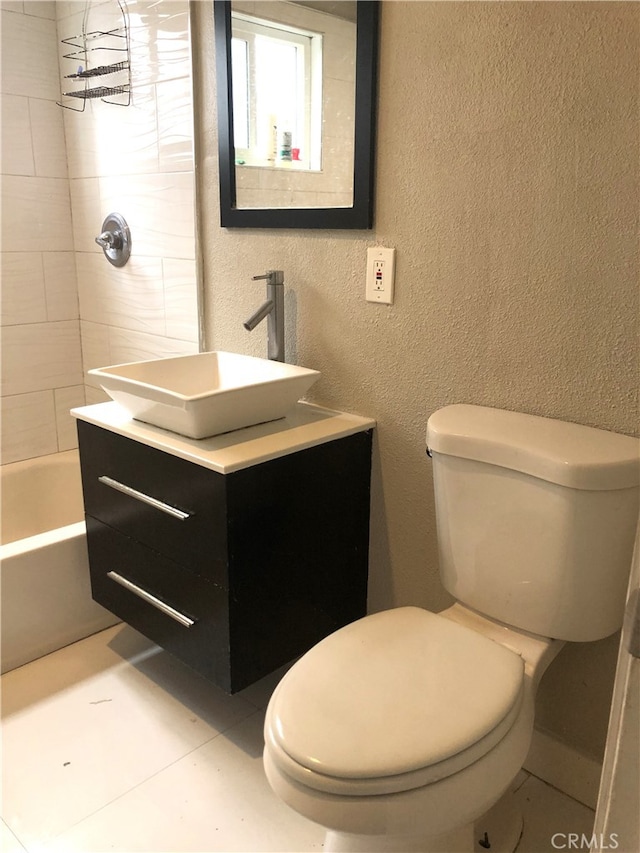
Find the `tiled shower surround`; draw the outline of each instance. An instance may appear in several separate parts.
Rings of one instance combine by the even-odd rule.
[[[60,40],[80,34],[85,13],[87,31],[110,29],[122,23],[117,0],[26,2],[2,2],[2,464],[68,449],[76,445],[75,429],[67,410],[71,407],[105,399],[101,390],[86,383],[85,370],[108,364],[198,351],[198,291],[195,257],[191,64],[188,0],[127,0],[131,37],[132,104],[125,107],[88,99],[83,113],[60,108],[61,88],[79,87],[59,76],[75,72],[77,64],[61,56],[71,49]],[[129,263],[120,269],[109,264],[94,241],[105,217],[115,210],[123,215],[131,228],[133,249]],[[93,65],[105,63],[104,57],[90,58]]]

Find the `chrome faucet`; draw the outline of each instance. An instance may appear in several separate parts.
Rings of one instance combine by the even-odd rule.
[[[252,331],[267,316],[268,359],[284,362],[284,273],[280,270],[269,270],[266,274],[253,276],[251,280],[266,280],[266,300],[243,324],[245,329]]]

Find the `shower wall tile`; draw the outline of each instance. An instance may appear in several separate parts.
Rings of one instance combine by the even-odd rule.
[[[71,387],[56,389],[54,393],[56,427],[58,439],[58,452],[76,448],[78,444],[75,420],[70,414],[70,409],[84,405],[86,400],[84,384]]]
[[[55,0],[55,7],[56,17],[58,24],[65,23],[68,18],[78,14],[78,0]],[[64,37],[61,30],[59,33],[60,38]]]
[[[131,36],[132,104],[124,109],[95,100],[87,103],[83,114],[63,110],[76,256],[81,336],[84,369],[137,360],[198,351],[199,330],[195,244],[195,208],[189,8],[188,0],[127,0]],[[126,218],[132,234],[132,258],[120,269],[108,264],[94,240],[106,215],[116,210]],[[59,36],[81,31],[84,4],[56,3]],[[116,3],[93,1],[89,11],[88,29],[106,29],[119,26]],[[108,399],[94,380],[84,376],[87,403]],[[60,57],[61,74],[70,62]]]
[[[20,14],[2,9],[1,17],[2,73],[0,83],[2,93],[18,95],[55,101],[59,94],[58,79],[57,38],[55,21],[26,14]],[[37,62],[31,61],[32,57],[37,57]]]
[[[172,339],[165,336],[116,328],[91,322],[82,321],[83,358],[85,370],[112,365],[157,358],[192,354],[198,352],[197,342],[186,340]],[[85,376],[87,403],[98,402],[110,399],[100,388],[99,382],[93,377]]]
[[[326,37],[329,33],[329,26],[327,26],[324,43],[324,56],[325,76],[330,76],[334,78],[349,81],[354,88],[355,84],[356,65],[355,44],[355,24],[328,16],[324,18],[331,27],[330,37]]]
[[[1,422],[2,427],[0,452],[3,464],[57,452],[56,422],[54,396],[52,390],[3,397],[2,403]]]
[[[132,255],[191,259],[195,257],[194,200],[193,173],[177,173],[138,175],[133,179],[126,176],[116,176],[105,178],[75,179],[71,181],[71,195],[74,214],[74,236],[76,252],[91,252],[96,249],[95,238],[104,216],[111,211],[117,211],[125,217],[132,234]]]
[[[109,328],[105,325],[88,321],[83,319],[80,325],[82,345],[83,366],[85,373],[85,384],[88,392],[89,386],[99,387],[99,383],[92,377],[86,375],[87,370],[106,366],[116,363],[111,357],[109,341]]]
[[[119,29],[124,21],[118,3],[113,0],[92,0],[88,2],[84,0],[56,1],[56,16],[58,23],[58,35],[60,39],[71,39],[80,43],[83,30],[88,33],[100,31],[105,32]],[[95,55],[95,65],[106,64],[104,58],[108,52],[100,50]],[[119,40],[111,40],[107,47],[117,46]],[[96,42],[95,46],[100,47],[104,42]],[[67,53],[71,50],[63,48],[63,52]],[[127,1],[126,6],[131,6]]]
[[[68,177],[63,117],[63,111],[55,102],[32,98],[29,101],[29,107],[32,141],[35,163],[35,174],[39,176],[64,178]]]
[[[154,173],[158,172],[158,134],[155,85],[134,87],[131,105],[120,109],[112,105],[94,101],[88,102],[84,114],[65,109],[64,117],[68,149],[69,175],[73,178],[84,178]]]
[[[0,105],[2,154],[2,171],[4,175],[16,175],[27,176],[35,174],[35,163],[32,145],[29,106],[28,98],[15,95],[4,94]]]
[[[25,853],[25,849],[4,821],[0,819],[0,849],[5,853]]]
[[[124,108],[89,100],[83,113],[60,109],[61,76],[76,70],[60,55],[68,50],[58,39],[80,34],[86,4],[81,0],[4,1],[0,3],[2,18],[2,188],[2,253],[3,395],[3,462],[75,446],[75,430],[67,410],[73,406],[106,399],[104,392],[83,378],[81,356],[85,369],[130,360],[198,351],[198,314],[194,227],[194,181],[189,7],[187,0],[129,0],[133,79],[132,105]],[[106,214],[119,210],[132,226],[133,254],[130,262],[122,270],[109,265],[94,241]],[[87,29],[108,29],[121,24],[114,0],[92,0]],[[37,55],[38,62],[24,61]]]
[[[1,313],[1,322],[2,326],[45,322],[47,318],[46,293],[42,257],[40,253],[5,252],[1,256],[2,289],[0,297]]]
[[[166,338],[147,334],[115,329],[110,329],[110,350],[113,364],[132,362],[155,358],[192,354],[198,351],[197,345],[192,342]]]
[[[2,386],[4,394],[8,396],[81,384],[83,380],[81,351],[77,321],[63,321],[52,323],[46,323],[5,327],[3,334]]]
[[[71,252],[50,252],[42,254],[46,298],[47,320],[52,321],[78,319],[79,315],[78,294],[75,255]]]
[[[113,207],[106,207],[110,203],[110,199],[101,195],[101,189],[106,190],[109,182],[105,180],[102,189],[99,178],[81,178],[69,180],[70,191],[71,205],[73,213],[73,239],[74,247],[77,252],[102,252],[95,243],[95,238],[100,232],[102,223],[107,214],[113,211],[121,213],[129,223],[126,199],[119,199],[120,203]]]
[[[65,179],[32,177],[21,177],[8,175],[3,177],[1,189],[2,207],[3,212],[1,232],[3,246],[13,251],[31,252],[36,251],[73,251],[72,225],[68,183]]]
[[[181,339],[197,344],[199,339],[198,319],[198,280],[195,260],[183,260],[163,259],[162,263],[163,269],[164,291],[166,322],[166,333],[168,337]]]
[[[144,227],[140,233],[140,251],[153,255],[170,258],[193,259],[195,254],[195,209],[194,174],[173,172],[142,179],[138,200],[140,214],[144,219]]]
[[[95,388],[89,385],[85,386],[86,405],[91,405],[104,402],[108,402],[110,399],[106,393],[99,388]]]
[[[159,165],[160,171],[192,170],[194,161],[193,146],[194,135],[191,82],[188,77],[164,82],[157,85],[158,123]]]
[[[3,422],[2,463],[53,452],[73,441],[68,416],[64,414],[68,387],[82,390],[81,355],[70,202],[62,111],[54,102],[59,96],[56,6],[55,2],[2,3],[2,186],[2,325],[2,406]],[[61,395],[56,408],[56,393]]]
[[[25,14],[31,15],[44,18],[55,21],[56,15],[56,0],[28,0],[25,4]]]
[[[191,78],[191,60],[189,36],[189,16],[188,3],[183,0],[164,0],[160,3],[154,3],[147,0],[133,0],[128,5],[130,14],[133,54],[132,76],[134,86],[178,78]]]
[[[98,254],[79,252],[77,258],[80,309],[83,320],[121,328],[161,335],[165,335],[165,310],[161,259],[147,258],[134,255],[124,267],[117,268],[107,262],[102,252]]]
[[[82,320],[81,326],[84,371],[110,365],[163,357],[192,354],[198,351],[197,341],[173,339],[160,335],[121,329],[98,323]],[[104,401],[110,399],[100,388],[99,381],[85,374],[85,388],[87,404]]]
[[[326,128],[327,132],[333,137],[342,138],[344,143],[351,143],[354,132],[354,122],[352,105],[354,97],[355,81],[338,79],[327,77],[323,82],[323,109],[331,116],[342,116],[344,120],[330,122]]]

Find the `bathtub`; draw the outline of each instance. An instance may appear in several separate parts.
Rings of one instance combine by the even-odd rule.
[[[5,672],[114,624],[120,620],[91,600],[78,452],[72,450],[60,453],[5,465],[0,468],[2,521],[1,527],[2,541],[0,548],[1,671]]]

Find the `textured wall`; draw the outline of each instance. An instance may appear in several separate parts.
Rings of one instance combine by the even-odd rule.
[[[438,581],[431,470],[423,442],[430,412],[451,402],[471,402],[545,415],[630,433],[638,432],[638,92],[640,7],[632,3],[494,3],[384,2],[382,7],[375,229],[371,232],[331,232],[219,229],[213,52],[210,4],[196,4],[199,72],[199,152],[207,346],[263,355],[266,347],[262,326],[249,335],[240,323],[264,295],[250,277],[269,268],[285,269],[288,360],[322,370],[322,379],[312,390],[315,401],[377,418],[371,560],[370,609],[412,602],[438,611],[449,602]],[[541,686],[537,723],[590,755],[601,755],[615,660],[615,640],[564,651]],[[364,302],[364,266],[367,246],[378,244],[397,247],[396,302],[390,308]]]

